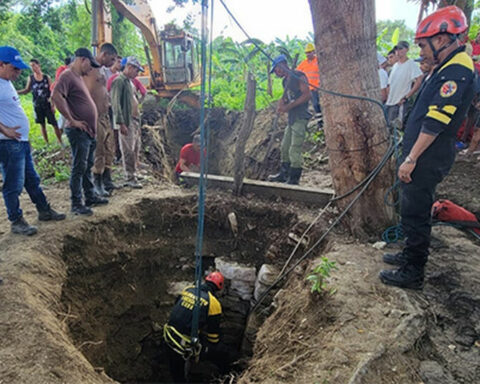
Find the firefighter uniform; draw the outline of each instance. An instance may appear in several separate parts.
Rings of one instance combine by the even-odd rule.
[[[184,289],[178,298],[170,315],[169,321],[164,328],[164,339],[168,347],[167,352],[169,359],[170,370],[175,382],[185,382],[184,364],[187,357],[198,359],[201,350],[193,351],[189,350],[191,338],[190,339],[193,316],[193,311],[195,304],[195,286],[189,286]],[[207,359],[212,360],[221,368],[225,365],[223,360],[215,352],[220,343],[220,323],[222,312],[222,308],[220,303],[216,297],[212,293],[213,289],[209,283],[201,285],[200,296],[200,302],[199,323],[198,327],[203,353]]]
[[[401,223],[406,238],[406,245],[403,251],[407,263],[418,267],[422,270],[428,259],[431,229],[431,210],[436,186],[448,173],[455,159],[455,142],[456,134],[463,120],[474,95],[474,68],[472,60],[464,51],[464,47],[459,47],[454,51],[438,65],[429,79],[423,83],[406,125],[405,134],[403,140],[403,161],[410,152],[421,132],[436,137],[432,144],[422,153],[411,176],[412,182],[401,184]]]

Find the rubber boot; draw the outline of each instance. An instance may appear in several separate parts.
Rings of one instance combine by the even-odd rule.
[[[114,189],[118,189],[119,188],[118,185],[114,184],[112,180],[110,168],[105,168],[105,170],[102,176],[104,188],[106,191],[111,193]]]
[[[287,182],[287,184],[296,185],[298,185],[302,172],[302,168],[290,168],[289,176]]]
[[[404,252],[399,252],[394,254],[388,253],[384,254],[383,257],[383,261],[388,264],[397,266],[401,266],[406,264],[407,262],[407,257],[402,253]]]
[[[95,192],[98,196],[103,197],[111,196],[109,195],[111,194],[104,189],[102,174],[94,174],[94,184]]]
[[[402,288],[406,288],[420,290],[423,288],[424,280],[424,267],[414,265],[410,264],[406,264],[395,270],[382,270],[379,275],[380,280],[385,284]]]
[[[281,165],[279,173],[273,175],[269,175],[268,177],[268,181],[275,182],[286,182],[289,173],[290,167],[290,163],[286,162],[282,162]]]

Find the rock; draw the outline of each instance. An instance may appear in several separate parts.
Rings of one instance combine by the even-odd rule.
[[[234,235],[237,235],[238,233],[238,223],[237,218],[234,212],[230,212],[228,215],[228,219],[230,226],[231,229]]]
[[[372,246],[374,248],[380,250],[384,249],[386,247],[387,243],[383,241],[377,241],[379,242],[375,242]]]
[[[230,293],[232,293],[236,294],[244,300],[248,300],[248,301],[252,298],[254,289],[254,285],[252,282],[248,281],[244,281],[239,279],[236,279],[231,281],[230,288]]]
[[[192,282],[185,281],[181,281],[179,282],[171,282],[169,285],[167,289],[167,293],[174,296],[178,296],[183,290],[186,287],[193,284],[192,283]]]
[[[255,298],[256,302],[262,294],[272,285],[278,275],[279,271],[275,266],[267,264],[263,264],[261,267],[256,279],[255,284],[254,298]]]
[[[422,361],[420,365],[420,375],[425,384],[454,384],[455,382],[450,374],[444,372],[443,368],[438,362],[434,361]]]
[[[216,258],[215,261],[216,268],[223,274],[226,279],[232,280],[238,280],[254,283],[256,278],[256,272],[255,267],[244,265],[234,262],[228,261],[222,258]]]

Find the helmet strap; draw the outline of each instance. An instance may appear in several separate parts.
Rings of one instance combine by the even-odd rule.
[[[436,61],[438,61],[438,57],[439,53],[440,53],[449,47],[456,42],[457,38],[457,36],[455,35],[450,35],[450,42],[437,50],[434,46],[432,42],[432,38],[435,36],[429,37],[428,36],[427,40],[431,49],[433,53],[434,59]]]

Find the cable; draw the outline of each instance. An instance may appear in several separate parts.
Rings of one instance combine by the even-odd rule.
[[[390,133],[389,144],[387,150],[377,166],[359,183],[349,191],[337,197],[332,198],[329,203],[342,199],[360,189],[357,195],[353,198],[342,212],[334,221],[315,244],[291,267],[277,278],[273,284],[262,294],[250,311],[254,311],[271,290],[282,280],[319,245],[328,234],[345,215],[365,191],[385,165],[393,154],[398,154],[398,149],[400,142],[397,138],[395,129]],[[389,125],[386,110],[381,102],[369,97],[350,95],[324,89],[311,84],[303,77],[298,76],[293,70],[288,69],[290,75],[311,86],[318,91],[334,96],[351,99],[367,101],[378,105],[382,110],[384,118],[387,123],[387,131],[389,131]],[[271,61],[273,61],[269,54],[264,50],[251,38],[228,8],[223,0],[219,0],[227,12],[241,30],[247,37],[257,48],[261,52]]]

